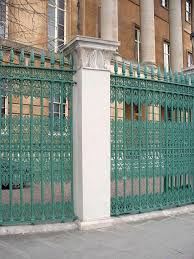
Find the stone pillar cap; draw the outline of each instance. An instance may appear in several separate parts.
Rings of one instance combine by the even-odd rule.
[[[105,50],[109,50],[115,52],[118,48],[120,46],[120,42],[107,40],[102,40],[104,39],[91,37],[77,35],[77,36],[67,43],[62,50],[66,55],[71,54],[74,49],[78,46],[88,48]]]
[[[74,68],[77,69],[83,68],[100,69],[109,70],[110,66],[110,62],[113,55],[119,47],[120,43],[118,42],[108,40],[104,40],[97,38],[81,36],[77,36],[64,46],[63,51],[65,55],[65,56],[71,54],[73,55],[74,63]]]

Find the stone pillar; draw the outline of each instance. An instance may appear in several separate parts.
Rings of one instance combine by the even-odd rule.
[[[105,40],[118,41],[118,0],[102,0],[101,3],[101,38]]]
[[[140,11],[141,31],[141,55],[142,63],[144,64],[151,65],[156,63],[155,54],[155,31],[154,12],[154,0],[140,0]]]
[[[64,50],[65,54],[73,53],[76,72],[74,78],[75,84],[73,90],[73,142],[74,194],[74,205],[75,215],[77,215],[81,223],[80,224],[82,229],[92,222],[100,222],[110,217],[110,201],[111,197],[110,190],[110,163],[111,159],[110,146],[110,70],[109,70],[111,58],[118,47],[118,42],[104,41],[100,39],[78,36],[67,44]]]
[[[182,70],[183,68],[183,36],[182,19],[182,15],[181,0],[170,0],[169,3],[169,14],[170,34],[170,60],[171,68],[173,72],[177,71],[178,72]]]

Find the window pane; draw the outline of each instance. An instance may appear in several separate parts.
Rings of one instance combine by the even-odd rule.
[[[57,23],[64,26],[64,11],[60,10],[58,10],[58,19]]]
[[[55,9],[53,7],[49,6],[48,9],[48,34],[49,36],[54,38],[55,36]]]
[[[64,9],[64,0],[58,0],[58,8],[65,10]]]
[[[0,3],[0,37],[5,37],[5,29],[6,13],[6,9],[5,0],[1,0]]]
[[[134,52],[135,58],[137,62],[140,62],[140,45],[141,47],[140,40],[140,34],[141,36],[140,31],[140,29],[136,28],[135,29],[135,47]]]
[[[191,2],[188,0],[186,0],[186,4],[185,9],[186,9],[185,16],[186,21],[190,22],[191,20]]]
[[[0,21],[6,22],[5,21],[6,13],[6,9],[5,0],[1,0],[0,3]]]
[[[54,104],[54,113],[59,113],[59,104]]]
[[[63,112],[65,115],[66,106],[64,103],[63,108]]]
[[[53,98],[53,102],[58,103],[60,103],[60,97],[58,96],[54,96]]]
[[[49,113],[52,113],[52,106],[50,102],[49,105]]]
[[[170,53],[170,47],[168,43],[164,42],[164,46],[163,44],[164,48],[164,67],[167,71],[168,73],[169,69],[169,65]]]
[[[187,65],[189,68],[192,64],[193,63],[192,58],[192,53],[188,53],[187,61]]]
[[[48,0],[48,4],[50,5],[50,4],[54,6],[56,5],[56,0]]]
[[[50,39],[53,42],[49,42],[48,45],[49,49],[55,50],[56,52],[60,50],[64,45],[64,32],[65,34],[64,26],[65,20],[64,22],[65,17],[64,8],[64,0],[50,0],[48,4],[52,4],[52,6],[49,5],[48,12],[48,35]]]
[[[48,49],[50,50],[54,50],[55,46],[55,38],[49,37],[48,40]]]
[[[137,35],[137,29],[135,29],[135,40],[137,41],[138,36]]]
[[[0,37],[4,37],[5,35],[5,23],[0,21]]]
[[[52,24],[48,24],[48,36],[52,38],[55,38],[55,26]]]
[[[58,39],[63,40],[64,40],[64,27],[59,25],[58,28]]]
[[[168,6],[168,0],[161,0],[161,4],[162,6],[167,8]]]

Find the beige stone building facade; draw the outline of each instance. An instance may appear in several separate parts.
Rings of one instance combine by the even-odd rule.
[[[110,8],[110,1],[113,5],[118,4],[118,39],[120,41],[119,54],[124,60],[135,63],[150,64],[155,64],[162,68],[165,66],[168,70],[170,66],[173,71],[185,68],[192,64],[192,45],[190,37],[191,33],[192,13],[192,0],[118,0],[118,3],[114,0],[100,1],[102,0],[42,0],[38,1],[34,0],[29,1],[23,0],[12,0],[8,1],[2,0],[0,10],[0,29],[1,37],[12,42],[28,45],[29,47],[49,49],[57,52],[61,50],[65,44],[77,34],[94,37],[104,37],[109,32],[105,31],[107,27],[102,25],[107,23],[107,19],[112,19],[113,24],[117,19],[114,13],[107,16],[102,14],[106,8]],[[102,8],[103,4],[108,6]]]

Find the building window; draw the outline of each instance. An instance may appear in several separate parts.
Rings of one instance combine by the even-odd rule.
[[[168,8],[168,0],[161,0],[161,6],[167,8]]]
[[[159,121],[160,119],[160,110],[159,106],[148,106],[148,120]]]
[[[170,58],[170,47],[169,43],[165,42],[164,42],[163,46],[164,56],[164,68],[165,68],[167,72],[169,72]]]
[[[54,97],[52,102],[49,103],[49,114],[51,119],[52,117],[53,125],[53,130],[56,131],[60,131],[60,122],[61,114],[64,117],[68,115],[68,111],[66,109],[67,107],[65,98],[62,103],[61,97]]]
[[[190,67],[191,66],[193,62],[192,57],[192,53],[190,52],[188,52],[187,57],[187,67]]]
[[[1,0],[0,3],[0,39],[1,37],[3,38],[5,37],[6,27],[6,0]]]
[[[48,0],[48,46],[49,50],[53,50],[56,52],[57,52],[63,48],[64,44],[66,41],[66,1],[64,0]]]
[[[6,125],[6,122],[5,115],[9,114],[8,113],[8,97],[4,96],[1,96],[1,127],[0,125],[1,129],[5,129]]]
[[[140,29],[136,27],[135,28],[135,58],[138,63],[140,62],[141,56],[141,38]]]
[[[186,13],[185,11],[185,20],[190,23],[191,21],[191,1],[190,0],[186,0],[186,4],[185,9]]]
[[[5,96],[1,96],[1,116],[4,116],[6,112],[6,97]]]
[[[98,23],[97,24],[98,28],[97,32],[98,30],[98,34],[97,37],[100,38],[101,38],[101,6],[98,6]]]

